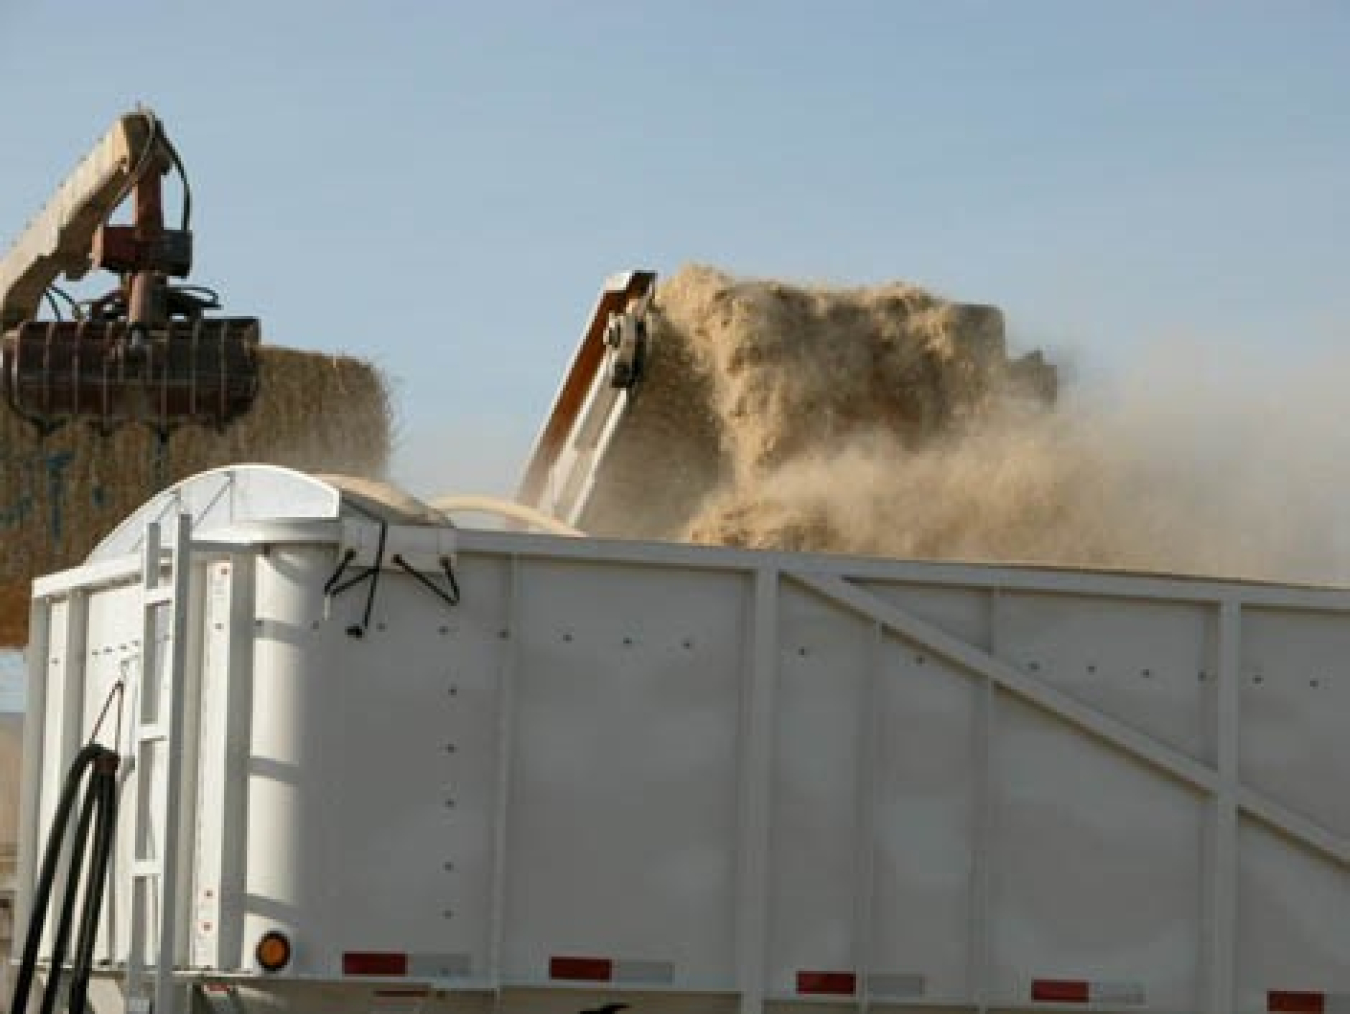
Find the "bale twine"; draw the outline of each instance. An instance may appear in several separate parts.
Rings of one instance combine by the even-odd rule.
[[[252,410],[222,431],[197,425],[180,427],[164,439],[144,426],[126,425],[106,435],[82,423],[69,424],[44,437],[13,411],[0,407],[0,534],[5,548],[0,557],[0,645],[15,646],[25,644],[30,582],[35,576],[79,564],[96,543],[120,521],[158,491],[190,475],[216,467],[243,462],[269,463],[315,472],[339,472],[379,478],[386,470],[391,444],[391,412],[385,382],[374,365],[358,359],[268,346],[260,350],[260,389]]]

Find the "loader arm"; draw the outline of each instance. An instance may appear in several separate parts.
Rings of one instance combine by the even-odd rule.
[[[7,330],[37,315],[46,290],[62,275],[76,281],[89,272],[94,235],[146,171],[157,166],[161,137],[158,121],[148,112],[134,112],[121,116],[64,182],[0,260],[0,330]]]
[[[145,423],[162,434],[188,422],[223,427],[250,409],[257,392],[259,328],[256,318],[208,317],[220,304],[212,290],[172,283],[191,272],[190,192],[181,161],[162,124],[150,110],[140,109],[120,117],[64,182],[0,261],[0,386],[10,408],[44,434],[76,419],[92,422],[105,432],[128,422]],[[77,281],[95,268],[116,275],[117,287],[96,300],[74,305],[74,319],[39,319],[42,304],[59,276]],[[183,218],[180,228],[165,228],[162,177],[173,167],[183,176]],[[132,224],[109,224],[113,212],[130,197],[134,208]]]

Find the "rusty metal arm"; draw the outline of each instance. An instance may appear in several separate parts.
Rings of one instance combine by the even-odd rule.
[[[155,156],[161,145],[162,129],[152,112],[145,110],[123,115],[84,158],[0,261],[0,331],[35,317],[47,288],[63,274],[70,279],[80,279],[90,270],[93,239],[98,230],[144,174],[160,165]]]

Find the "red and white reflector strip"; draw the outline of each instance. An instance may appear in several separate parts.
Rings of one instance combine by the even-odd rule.
[[[1267,1011],[1273,1014],[1350,1014],[1350,994],[1313,991],[1284,991],[1270,991],[1267,995]]]
[[[415,954],[404,952],[366,951],[352,951],[342,954],[342,971],[344,976],[382,978],[397,978],[410,977],[432,979],[460,978],[469,976],[473,970],[470,955],[461,953],[443,954]]]
[[[919,997],[925,993],[925,976],[917,973],[896,973],[884,972],[870,973],[863,977],[852,971],[834,970],[797,970],[795,977],[795,991],[800,996],[844,996],[849,997],[858,995],[860,985],[864,988],[868,997],[879,999],[899,999]]]
[[[1146,1001],[1143,984],[1135,983],[1069,979],[1034,979],[1031,986],[1031,999],[1036,1002],[1075,1004],[1117,1004],[1142,1006]]]
[[[854,996],[857,991],[857,974],[851,971],[805,970],[798,970],[795,978],[797,994],[819,996]]]
[[[671,984],[674,980],[674,966],[672,962],[652,960],[575,956],[550,956],[548,972],[549,978],[557,981],[592,982],[639,985],[644,984]]]

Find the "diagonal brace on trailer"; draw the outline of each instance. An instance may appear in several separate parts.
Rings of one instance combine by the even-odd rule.
[[[1045,711],[1200,792],[1212,796],[1233,790],[1237,810],[1344,866],[1350,867],[1350,840],[1294,812],[1248,786],[1228,787],[1214,768],[1156,740],[1143,732],[1031,677],[993,655],[839,577],[783,571],[784,577],[831,603],[835,603],[911,641],[969,673],[989,680],[996,686]]]

